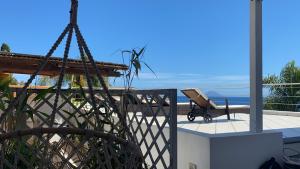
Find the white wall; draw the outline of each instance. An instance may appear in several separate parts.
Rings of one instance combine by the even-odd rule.
[[[190,163],[197,165],[197,169],[210,169],[210,141],[209,137],[202,136],[193,131],[182,129],[178,129],[178,145],[177,149],[178,155],[178,169],[188,169]]]
[[[248,133],[240,133],[216,135],[212,135],[204,134],[183,129],[178,129],[178,169],[189,169],[189,164],[191,163],[196,165],[198,169],[258,169],[262,163],[274,156],[277,159],[281,161],[283,144],[282,139],[282,134],[277,132],[256,134]]]
[[[217,134],[210,135],[185,129],[178,128],[177,152],[178,160],[178,169],[190,169],[189,167],[190,163],[196,165],[198,169],[258,169],[261,164],[272,157],[275,157],[281,163],[283,144],[282,133],[276,132],[267,132],[259,134],[251,133],[247,132],[243,133]],[[169,129],[167,126],[163,131],[166,136],[168,137]],[[151,151],[156,158],[157,155],[155,146]],[[152,130],[154,134],[158,131],[156,126],[152,126]],[[148,134],[146,137],[147,142],[152,142],[151,138]],[[160,144],[164,144],[163,140],[159,139],[158,142],[159,147],[162,148]],[[143,152],[147,151],[146,147],[142,146],[142,150]],[[165,160],[169,161],[169,156],[165,154]],[[147,164],[152,164],[151,160],[147,158]],[[164,168],[161,165],[157,165],[158,169]],[[145,126],[142,125],[142,130],[146,130]],[[137,136],[141,139],[141,134]]]
[[[211,169],[258,169],[261,164],[265,161],[271,159],[269,158],[274,157],[281,162],[282,157],[283,143],[282,134],[273,132],[271,133],[252,134],[248,133],[239,135],[230,136],[220,136],[212,137],[210,142],[211,160]]]

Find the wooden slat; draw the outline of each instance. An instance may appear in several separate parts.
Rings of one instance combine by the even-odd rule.
[[[37,70],[44,58],[43,56],[22,54],[10,53],[0,52],[0,72],[5,73],[33,74],[35,70]],[[103,62],[96,62],[97,66],[102,72],[104,76],[111,76],[116,77],[120,76],[120,71],[127,70],[127,66],[122,64],[118,64]],[[47,63],[46,67],[38,75],[55,76],[60,73],[60,69],[62,65],[62,58],[51,57]],[[68,59],[67,64],[65,70],[67,74],[75,74],[79,75],[84,74],[84,67],[82,61],[73,59]],[[89,62],[87,65],[89,72],[93,75],[97,73]]]
[[[193,101],[198,105],[202,107],[207,107],[209,106],[208,104],[208,100],[210,105],[211,106],[216,109],[217,109],[217,108],[216,104],[212,101],[211,100],[209,101],[208,97],[199,90],[198,89],[190,88],[192,89],[187,89],[181,90],[183,94],[187,96],[187,97]]]

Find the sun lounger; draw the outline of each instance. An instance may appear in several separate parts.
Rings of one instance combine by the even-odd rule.
[[[189,121],[194,121],[197,116],[202,116],[205,122],[211,122],[212,118],[224,115],[227,115],[227,119],[230,120],[230,113],[249,113],[249,106],[245,105],[238,105],[230,106],[227,99],[225,99],[225,105],[221,106],[217,105],[211,100],[202,92],[198,89],[193,88],[187,89],[181,90],[184,95],[190,99],[191,110],[187,115]]]

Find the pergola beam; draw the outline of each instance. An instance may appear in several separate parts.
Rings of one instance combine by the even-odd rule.
[[[262,0],[250,0],[250,131],[253,132],[259,133],[263,131],[263,102],[262,89],[263,85],[262,78],[262,25]]]
[[[41,63],[44,57],[42,56],[11,53],[0,52],[0,73],[10,73],[29,74],[33,74],[37,70]],[[114,77],[118,77],[122,71],[129,69],[126,65],[120,64],[111,63],[103,62],[96,62],[98,69],[100,69],[103,76]],[[52,57],[51,56],[45,66],[37,75],[55,76],[59,75],[60,69],[63,65],[62,58]],[[70,74],[74,74],[79,75],[84,74],[84,68],[82,60],[68,59],[65,68],[65,73]],[[87,68],[91,75],[95,75],[96,72],[91,63],[87,63]]]

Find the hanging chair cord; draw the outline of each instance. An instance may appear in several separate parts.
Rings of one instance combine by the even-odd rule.
[[[0,124],[1,124],[5,117],[12,112],[13,109],[19,101],[20,100],[20,96],[25,93],[27,89],[32,82],[36,77],[39,72],[44,69],[49,59],[57,48],[69,30],[70,26],[69,24],[64,30],[52,47],[43,60],[42,60],[40,65],[38,69],[33,73],[25,84],[23,88],[19,91],[14,99],[8,106],[8,107],[0,117]]]
[[[126,118],[125,113],[121,114],[117,106],[116,105],[115,101],[112,96],[111,96],[108,88],[102,76],[101,77],[101,72],[98,68],[88,47],[80,31],[79,27],[76,22],[75,27],[75,32],[77,39],[79,48],[81,51],[81,55],[85,53],[82,50],[83,48],[89,60],[93,67],[95,68],[96,74],[104,91],[107,95],[107,98],[106,96],[102,94],[102,97],[104,97],[104,99],[109,101],[110,105],[114,111],[117,115],[121,122],[122,127],[123,127],[121,132],[125,132],[133,142],[134,139],[126,123]],[[73,1],[77,1],[75,2],[77,5],[75,6],[76,8],[75,12],[76,11],[74,15],[77,17],[77,12],[78,2],[77,0],[71,0]],[[90,93],[91,94],[92,102],[95,102],[94,94]],[[89,88],[90,92],[92,92],[93,91],[92,86],[90,83]],[[77,19],[73,19],[75,23],[76,21],[77,23]],[[96,108],[95,104],[94,106],[93,105],[94,109]],[[83,61],[84,62],[85,58]]]
[[[57,110],[57,106],[59,98],[61,91],[62,84],[65,72],[65,69],[69,53],[70,46],[72,39],[73,32],[73,28],[77,21],[77,10],[78,4],[76,1],[72,0],[71,0],[72,2],[70,14],[69,32],[65,47],[64,54],[63,63],[60,72],[59,79],[57,83],[57,87],[53,109],[51,116],[50,127],[53,127],[55,121],[55,117]]]
[[[90,74],[87,67],[87,60],[89,62],[95,71],[98,79],[104,91],[99,93],[107,103],[105,101],[104,103],[111,107],[114,113],[116,113],[121,123],[121,127],[119,132],[123,133],[133,141],[135,141],[126,123],[126,117],[124,112],[121,114],[113,98],[110,93],[108,88],[102,76],[102,73],[95,62],[91,53],[81,33],[77,22],[78,4],[78,0],[71,0],[70,22],[56,41],[42,61],[38,69],[32,74],[27,82],[17,96],[9,105],[5,112],[0,116],[0,124],[4,120],[7,115],[12,112],[14,108],[20,100],[20,96],[24,94],[29,86],[39,73],[46,65],[49,59],[62,41],[67,34],[68,35],[64,52],[63,63],[61,67],[60,72],[59,78],[57,84],[57,88],[52,112],[50,122],[50,127],[54,126],[55,120],[55,116],[58,111],[58,103],[65,72],[65,68],[67,65],[67,61],[69,53],[71,41],[72,41],[73,31],[75,31],[77,42],[84,68],[87,81],[89,94],[91,98],[93,110],[95,111],[97,121],[100,122],[100,118],[99,116],[101,113],[97,106]],[[110,124],[114,125],[113,122]],[[87,55],[87,59],[85,57]]]
[[[55,119],[55,115],[57,111],[57,106],[59,98],[61,91],[62,84],[65,72],[65,67],[67,62],[70,46],[72,38],[73,33],[72,28],[72,26],[71,25],[69,32],[66,44],[65,49],[64,55],[63,62],[60,72],[59,79],[57,83],[57,88],[55,98],[53,109],[53,111],[51,115],[50,127],[54,127],[53,126]]]
[[[127,128],[125,116],[124,116],[120,113],[118,108],[115,103],[115,101],[111,95],[109,94],[109,90],[104,80],[101,75],[101,72],[96,65],[96,64],[90,52],[89,48],[88,48],[84,39],[82,36],[80,31],[78,25],[75,25],[75,28],[76,36],[80,38],[78,39],[79,43],[79,46],[85,50],[86,55],[87,55],[90,62],[95,69],[96,73],[97,76],[104,91],[107,95],[106,96],[102,94],[102,97],[106,100],[108,100],[108,102],[114,111],[118,116],[118,117],[122,122],[122,124],[124,128]],[[92,99],[94,96],[93,94]],[[91,89],[92,91],[92,88]],[[128,130],[129,132],[129,129]]]
[[[86,70],[88,70],[86,62],[86,60],[83,49],[81,49],[83,48],[79,45],[78,46],[80,53],[81,58],[83,63],[86,77],[88,86],[88,89],[91,96],[92,106],[96,113],[96,117],[97,121],[100,121],[99,112],[100,114],[99,110],[96,106],[96,102],[93,89],[91,79],[91,77],[88,71]],[[78,44],[79,44],[78,37],[77,40]],[[77,37],[77,34],[76,35]]]

